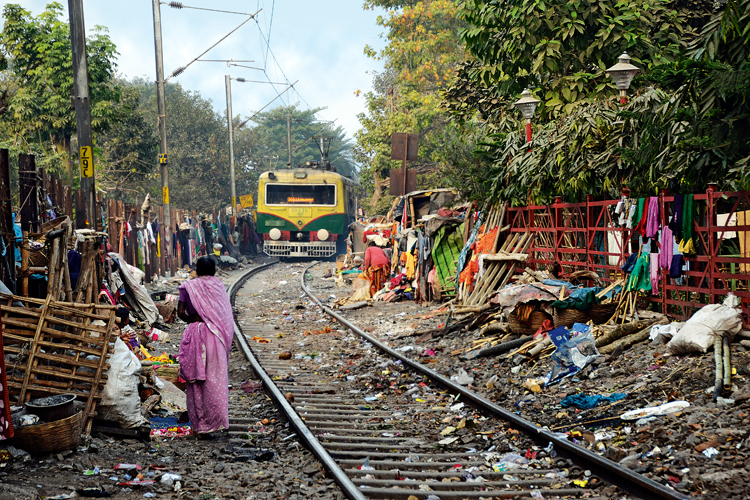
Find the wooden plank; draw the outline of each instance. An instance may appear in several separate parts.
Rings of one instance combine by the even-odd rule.
[[[49,303],[52,297],[48,295],[39,323],[38,323],[35,335],[28,358],[27,365],[27,369],[25,374],[22,388],[19,397],[19,403],[25,403],[26,389],[31,379],[32,374],[30,368],[34,367],[35,357],[38,353],[38,344],[40,340],[40,334],[43,324],[44,315],[49,311]]]

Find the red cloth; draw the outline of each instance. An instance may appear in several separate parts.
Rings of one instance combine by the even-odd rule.
[[[385,266],[389,266],[390,262],[385,253],[382,249],[376,246],[371,246],[366,249],[365,256],[364,267],[365,271],[371,268],[375,268]]]
[[[646,236],[647,216],[650,202],[650,198],[646,196],[645,200],[642,214],[637,226],[636,226],[635,230],[639,232],[643,238]]]

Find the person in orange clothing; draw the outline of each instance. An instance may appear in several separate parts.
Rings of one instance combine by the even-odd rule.
[[[364,275],[369,279],[370,285],[370,296],[373,296],[382,288],[390,274],[390,263],[384,251],[374,241],[370,241],[365,253],[364,270]]]

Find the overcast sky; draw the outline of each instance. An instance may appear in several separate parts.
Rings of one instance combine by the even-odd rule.
[[[237,63],[265,69],[261,71],[236,67],[227,67],[226,63],[196,62],[181,75],[171,79],[211,100],[216,110],[223,113],[226,108],[225,75],[261,81],[298,83],[266,110],[278,105],[298,102],[303,109],[325,107],[317,116],[322,120],[337,120],[351,138],[359,127],[356,115],[364,110],[364,98],[354,96],[357,89],[365,92],[371,89],[372,71],[381,71],[382,63],[364,56],[363,47],[368,44],[379,49],[384,43],[380,36],[382,29],[376,25],[377,11],[363,11],[362,0],[188,0],[181,2],[186,6],[225,10],[251,14],[262,9],[255,19],[250,21],[205,55],[204,59],[254,60],[254,63]],[[155,80],[153,10],[151,0],[83,0],[87,32],[96,25],[106,26],[120,54],[118,62],[119,72],[127,78],[140,77]],[[190,62],[244,21],[247,16],[188,9],[178,10],[163,4],[161,8],[165,75]],[[282,85],[232,82],[233,114],[248,116],[263,107],[286,87]],[[44,10],[48,0],[19,0],[11,3],[19,3],[35,16]],[[64,6],[67,17],[67,0],[60,0]],[[270,39],[270,51],[265,41]]]

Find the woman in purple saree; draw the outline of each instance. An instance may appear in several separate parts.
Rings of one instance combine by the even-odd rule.
[[[229,298],[221,281],[215,277],[215,260],[204,256],[197,263],[197,278],[191,279],[181,285],[178,309],[178,316],[189,324],[183,334],[179,352],[180,374],[187,381],[186,388],[188,415],[194,431],[201,437],[214,437],[213,432],[228,429],[228,361],[234,333],[233,313]]]

